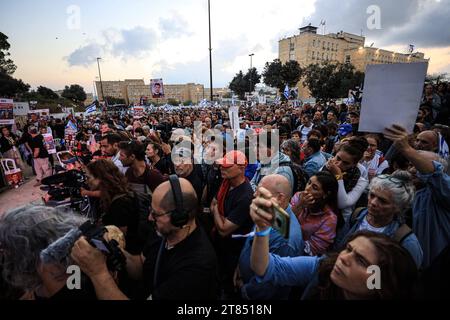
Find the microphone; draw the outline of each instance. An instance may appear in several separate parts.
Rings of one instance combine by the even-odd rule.
[[[41,251],[40,256],[41,261],[45,264],[52,263],[59,263],[69,255],[72,248],[75,243],[82,235],[82,231],[78,228],[76,229],[71,229],[68,233],[51,244],[45,249]]]

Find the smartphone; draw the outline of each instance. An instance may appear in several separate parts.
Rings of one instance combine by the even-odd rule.
[[[279,232],[285,239],[289,239],[290,223],[290,215],[282,208],[277,204],[273,202],[272,203],[274,209],[275,217],[273,224],[273,228]]]

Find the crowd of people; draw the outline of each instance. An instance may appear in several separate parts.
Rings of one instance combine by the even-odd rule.
[[[94,214],[88,216],[58,207],[51,207],[52,194],[47,195],[42,206],[26,206],[6,213],[0,219],[0,262],[2,299],[208,300],[331,299],[383,299],[448,297],[446,286],[450,283],[447,274],[450,257],[450,180],[448,168],[450,135],[450,86],[440,83],[435,93],[433,85],[426,85],[413,134],[395,123],[382,134],[359,131],[360,107],[327,101],[295,107],[288,104],[239,107],[239,126],[245,137],[232,130],[227,106],[213,106],[201,108],[156,109],[138,120],[129,114],[76,117],[60,120],[31,122],[13,134],[8,127],[2,128],[1,151],[4,157],[16,159],[18,167],[31,165],[36,175],[36,187],[42,186],[43,179],[55,173],[58,163],[61,171],[76,170],[84,174],[87,182],[79,189],[81,197],[90,199],[90,209]],[[42,252],[72,231],[80,229],[88,220],[96,226],[115,226],[121,234],[120,249],[126,262],[124,268],[114,268],[110,260],[111,250],[103,253],[85,232],[68,246],[63,260],[45,263],[41,259]],[[69,152],[59,163],[45,149],[41,133],[50,132],[63,143],[57,148]],[[66,282],[70,275],[66,271],[71,264],[81,267],[81,289],[68,291]],[[379,269],[379,285],[368,286],[373,265]],[[69,139],[64,132],[65,127],[76,127],[77,134]]]

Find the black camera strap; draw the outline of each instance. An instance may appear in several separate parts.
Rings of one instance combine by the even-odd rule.
[[[154,271],[153,285],[153,289],[154,291],[157,287],[158,283],[159,272],[161,261],[161,257],[164,249],[166,245],[166,238],[163,238],[160,245],[158,252],[155,266]]]

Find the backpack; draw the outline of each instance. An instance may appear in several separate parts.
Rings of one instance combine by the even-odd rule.
[[[407,224],[404,223],[400,225],[400,226],[394,234],[393,239],[397,242],[401,244],[407,237],[413,233],[412,230]],[[360,207],[356,209],[355,209],[350,218],[350,227],[354,226],[362,211],[366,209],[368,209],[364,207]]]
[[[290,162],[283,162],[278,165],[281,166],[286,166],[290,167],[293,174],[294,179],[293,194],[297,192],[304,191],[308,182],[309,178],[307,174],[300,165]]]

